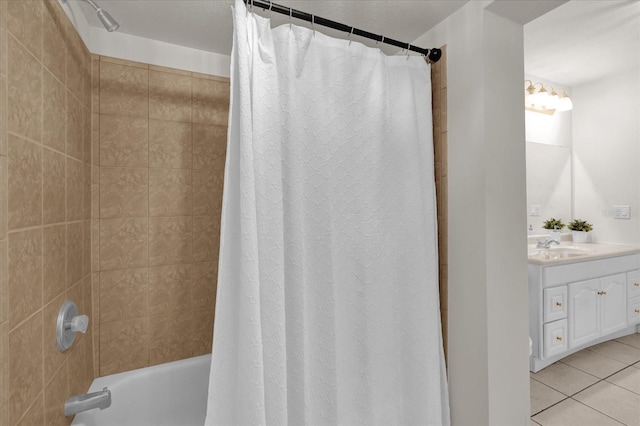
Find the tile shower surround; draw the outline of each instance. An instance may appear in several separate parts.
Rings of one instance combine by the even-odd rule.
[[[55,337],[55,326],[57,311],[65,299],[74,299],[81,311],[92,317],[93,292],[90,269],[91,133],[91,56],[57,2],[48,0],[3,1],[0,7],[0,425],[21,425],[68,424],[61,407],[68,395],[84,392],[93,379],[92,329],[80,336],[73,348],[63,353],[58,352]]]
[[[63,416],[62,407],[68,395],[84,393],[95,376],[210,352],[215,288],[219,224],[228,108],[228,80],[214,77],[107,58],[92,57],[56,0],[0,1],[0,425],[67,425],[71,419]],[[60,354],[55,341],[55,325],[58,309],[67,298],[76,301],[80,312],[90,316],[90,329],[69,350]]]
[[[229,79],[104,57],[94,57],[92,61],[93,77],[93,156],[91,217],[92,263],[97,329],[95,329],[96,374],[101,376],[211,352],[216,285],[223,175],[225,161],[229,90]]]

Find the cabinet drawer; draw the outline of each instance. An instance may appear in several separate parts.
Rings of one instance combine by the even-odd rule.
[[[544,343],[544,357],[547,358],[565,352],[567,349],[567,319],[564,319],[549,323],[543,325]]]
[[[640,296],[640,271],[636,270],[627,273],[627,297],[630,298],[637,296]]]
[[[567,286],[561,286],[559,287],[547,288],[543,290],[543,322],[545,323],[562,319],[567,317]]]
[[[631,325],[638,323],[640,323],[640,296],[638,296],[628,300],[628,324]]]

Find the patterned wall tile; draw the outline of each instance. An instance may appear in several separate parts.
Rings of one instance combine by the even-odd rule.
[[[192,261],[192,217],[173,217],[171,218],[149,218],[149,266],[154,266],[189,263]]]
[[[10,382],[10,416],[12,424],[17,422],[44,387],[43,380],[42,348],[43,342],[42,314],[38,313],[9,333],[9,360]]]
[[[149,120],[144,118],[109,116],[111,115],[101,115],[99,129],[100,159],[100,166],[134,167],[148,167],[148,132]]]
[[[66,121],[67,117],[66,102],[66,89],[53,75],[44,69],[43,76],[43,144],[64,153],[66,148]]]
[[[151,70],[149,73],[149,118],[161,120],[167,120],[191,123],[191,77],[174,73],[162,72]]]
[[[82,106],[79,100],[69,91],[67,92],[66,145],[66,150],[67,154],[79,160],[83,160],[83,123]]]
[[[203,216],[207,215],[219,217],[222,203],[224,171],[204,170],[193,170],[193,216]]]
[[[84,216],[83,191],[84,181],[84,168],[81,162],[67,156],[66,173],[66,212],[67,220],[73,221],[82,219]]]
[[[100,63],[100,113],[103,114],[149,118],[149,83],[148,70],[104,61]]]
[[[40,146],[14,136],[10,134],[8,152],[9,161],[8,178],[8,229],[38,225],[42,223],[42,150]]]
[[[197,124],[193,124],[193,169],[203,169],[224,170],[226,154],[227,132],[227,128],[223,126]]]
[[[32,1],[11,1],[7,2],[7,28],[10,33],[25,46],[29,49],[30,53],[40,60],[42,53],[42,17],[43,9],[41,0],[34,0]]]
[[[189,311],[191,308],[192,267],[191,263],[190,264],[176,265],[149,267],[149,316],[167,315],[170,314]]]
[[[193,321],[191,312],[187,311],[179,314],[149,317],[149,364],[154,365],[190,357],[193,351],[193,340],[190,333],[185,333],[185,330],[193,330],[192,322]]]
[[[193,217],[193,258],[194,262],[212,262],[217,260],[219,247],[219,225],[212,216]]]
[[[63,293],[66,288],[66,228],[64,224],[60,224],[43,228],[42,244],[43,258],[43,276],[46,282],[43,286],[43,304],[46,304],[55,297]]]
[[[148,316],[149,311],[148,307],[149,293],[149,272],[148,268],[138,268],[136,269],[129,269],[100,272],[99,284],[100,288],[100,324],[144,317]]]
[[[149,334],[148,317],[103,324],[101,324],[100,331],[100,375],[102,376],[143,367],[148,366],[149,356]]]
[[[43,26],[43,52],[42,61],[44,66],[60,81],[65,85],[65,64],[67,52],[67,46],[64,42],[65,34],[65,21],[66,17],[57,3],[48,0],[44,2],[43,13],[44,13]]]
[[[65,207],[66,169],[65,159],[64,155],[54,151],[44,148],[43,153],[43,223],[47,224],[63,222],[66,214]]]
[[[147,217],[149,208],[149,171],[145,168],[116,168],[102,167],[100,170],[100,218]]]
[[[83,263],[82,255],[83,251],[83,227],[82,222],[74,222],[66,224],[67,262],[67,288],[69,288],[82,279],[83,271],[82,267]]]
[[[223,126],[227,126],[229,110],[229,81],[198,78],[193,78],[192,83],[193,99],[192,97],[193,107],[193,123],[202,123]]]
[[[192,170],[170,169],[149,169],[149,217],[166,216],[182,216],[191,215],[192,211],[192,196],[191,192],[192,176]]]
[[[129,268],[146,267],[149,255],[148,228],[148,219],[100,219],[100,260],[100,271]]]
[[[149,167],[156,168],[167,168],[192,169],[192,127],[190,123],[184,123],[160,120],[149,120]]]
[[[9,283],[8,281],[10,311],[9,315],[10,327],[14,327],[41,308],[42,294],[42,229],[38,228],[9,234],[8,247],[9,252],[8,259]]]

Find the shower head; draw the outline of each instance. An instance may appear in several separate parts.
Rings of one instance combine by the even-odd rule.
[[[116,31],[119,27],[118,23],[109,13],[102,9],[98,7],[97,14],[99,19],[108,32]]]
[[[100,21],[107,31],[111,32],[116,31],[119,27],[118,23],[109,13],[98,6],[94,1],[90,0],[83,0],[92,6],[95,10],[97,14]],[[62,0],[63,3],[66,3],[67,0]]]

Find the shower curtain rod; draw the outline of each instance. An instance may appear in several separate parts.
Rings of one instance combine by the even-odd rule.
[[[353,34],[366,38],[419,53],[428,58],[430,62],[435,63],[441,58],[442,53],[440,49],[432,48],[431,49],[414,46],[409,43],[405,43],[366,31],[341,23],[274,3],[269,1],[253,0],[243,0],[247,6],[258,7],[271,11],[310,22],[315,25],[316,24]]]

